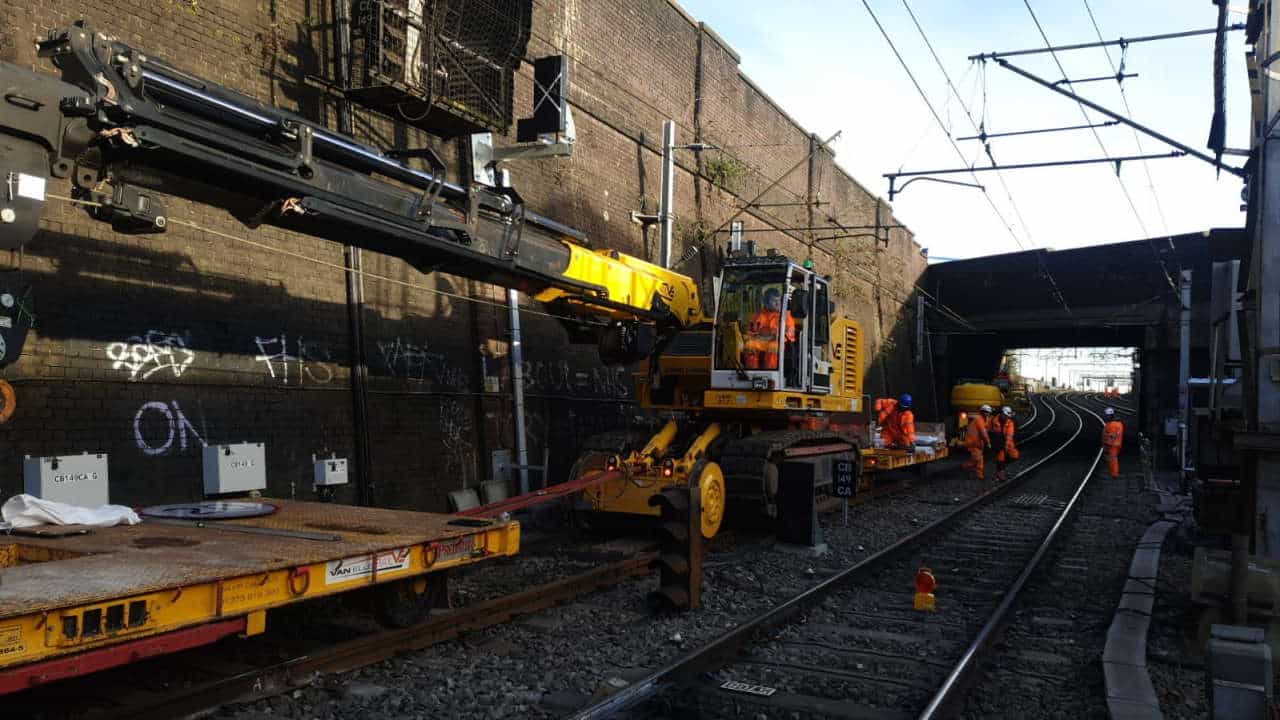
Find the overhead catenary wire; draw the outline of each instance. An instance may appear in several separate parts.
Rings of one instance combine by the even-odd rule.
[[[607,72],[578,56],[560,48],[559,52],[574,63],[575,68],[585,69],[662,119],[671,119],[679,130],[692,136],[696,133],[693,128],[670,116],[670,111],[659,108],[650,101],[616,80]],[[725,148],[736,147],[732,145],[718,145],[716,151],[740,164],[753,175],[768,179],[769,175],[763,170]],[[751,212],[753,217],[766,223],[786,221],[775,214],[763,211]],[[535,31],[531,32],[531,36],[548,45],[559,48],[552,39]],[[784,186],[775,188],[787,193],[796,199],[804,199],[804,196]],[[660,153],[661,149],[655,146],[650,146],[645,135],[646,140],[643,144],[653,152]],[[805,147],[807,144],[786,143],[785,146]],[[736,195],[734,191],[721,185],[723,189]],[[728,99],[728,92],[722,94],[721,99]],[[701,178],[710,181],[704,174]],[[643,130],[638,133],[644,137]],[[792,239],[802,241],[801,237]],[[586,113],[591,111],[582,108]]]
[[[862,0],[863,4],[888,44],[901,66],[907,74],[918,93],[945,134],[949,143],[962,162],[966,160],[962,152],[946,126],[942,122],[927,95],[922,88],[879,19],[866,0]],[[1048,282],[1051,293],[1067,314],[1071,315],[1071,310],[1055,280],[1040,256],[1036,256],[1043,274]],[[1004,226],[1020,250],[1026,249],[992,199],[984,190],[983,195],[989,206]],[[907,8],[917,28],[925,38],[931,52],[941,67],[941,63],[909,6]],[[959,94],[943,67],[943,72],[953,93],[959,98]],[[982,78],[984,109],[986,104],[986,92],[985,73]],[[975,122],[966,105],[965,111],[971,122]],[[976,173],[970,172],[970,177],[979,185]],[[1027,225],[1023,221],[1024,233]],[[973,166],[966,163],[967,168]],[[975,123],[975,129],[980,127]],[[1015,203],[1014,210],[1018,212]],[[1008,196],[1012,203],[1012,196]],[[1007,193],[1008,187],[1004,185]]]
[[[1148,183],[1148,187],[1163,230],[1168,239],[1169,249],[1175,251],[1167,220],[1150,169],[1148,162],[1144,160],[1142,164]],[[1082,0],[1088,16],[1100,43],[1106,43],[1088,0]],[[1133,112],[1130,106],[1123,82],[1117,82],[1126,117],[1133,118]],[[1120,71],[1112,60],[1108,46],[1104,44],[1101,47],[1113,72],[1118,74]],[[1141,137],[1136,128],[1131,128],[1139,154],[1144,152]],[[1182,266],[1175,253],[1174,257],[1180,275]],[[1124,54],[1122,50],[1122,67]]]
[[[658,115],[664,117],[668,114],[654,106],[652,102],[640,96],[629,88],[618,83],[610,77],[607,73],[587,62],[580,57],[570,54],[561,49],[562,53],[577,65],[585,68],[620,90],[626,95]],[[917,284],[913,283],[913,287],[928,298],[942,311],[962,323],[968,325],[968,321],[956,312],[940,302]],[[731,144],[718,146],[721,153],[740,162],[754,174],[765,178],[769,177],[762,170],[731,153],[723,149],[736,147]],[[778,184],[774,189],[785,193],[799,201],[804,201],[808,205],[808,198],[801,194],[794,191],[782,184]],[[767,223],[784,221],[772,213],[751,213],[756,218]],[[867,276],[862,278],[878,289],[889,291],[892,295],[891,290],[878,282],[873,276]],[[559,47],[549,38],[534,30],[532,36],[553,47]],[[1012,230],[993,204],[992,209],[1012,235]],[[833,223],[840,223],[833,212],[828,212],[823,214],[827,220]],[[676,120],[677,127],[691,133],[694,131]],[[730,94],[726,91],[721,93],[718,99],[725,100],[730,98]],[[832,251],[819,247],[820,251],[833,255]],[[819,174],[824,170],[824,164],[818,164]],[[716,125],[713,120],[710,125],[713,129]],[[812,248],[815,243],[807,243]],[[978,86],[975,82],[975,92]],[[822,178],[819,177],[819,186]],[[760,215],[767,216],[768,220]],[[1015,235],[1013,240],[1018,241]]]
[[[1148,186],[1164,232],[1169,233],[1166,217],[1147,162],[1143,161],[1143,166],[1148,182]],[[1102,34],[1088,0],[1082,0],[1091,23],[1100,42],[1105,42]],[[1132,118],[1133,114],[1123,83],[1117,82],[1126,116]],[[1117,67],[1113,61],[1108,47],[1103,44],[1102,49],[1113,72],[1118,73]],[[1141,137],[1136,129],[1131,128],[1139,153],[1144,152],[1142,145]]]
[[[1023,0],[1025,6],[1028,11],[1054,62],[1067,85],[1070,85],[1069,77],[1035,12],[1031,5],[1029,0]],[[1114,175],[1118,184],[1135,217],[1143,236],[1150,239],[1150,235],[1133,198],[1119,172]],[[1157,254],[1157,261],[1161,266],[1165,278],[1171,289],[1176,292],[1177,286],[1164,263]],[[1096,128],[1091,131],[1104,156],[1110,156],[1106,146]],[[1086,123],[1092,123],[1085,106],[1077,100],[1077,105]]]
[[[977,121],[962,97],[958,89],[934,48],[925,31],[907,0],[902,0],[904,7],[924,42],[936,64],[944,77],[952,95],[959,103],[974,130],[980,133],[985,133],[985,126]],[[1017,218],[1028,244],[1035,246],[1027,223],[1012,195],[1003,173],[997,170],[997,177],[1003,189],[1007,199]],[[986,151],[993,165],[999,167],[991,153],[989,144],[984,143]]]
[[[901,66],[947,139],[953,149],[962,162],[966,162],[965,156],[953,139],[946,125],[942,120],[928,96],[919,83],[876,14],[867,0],[862,0],[863,5],[889,46]],[[1026,249],[1008,221],[988,194],[984,192],[983,195],[990,207],[1019,249]],[[974,175],[974,182],[980,184],[977,179]]]

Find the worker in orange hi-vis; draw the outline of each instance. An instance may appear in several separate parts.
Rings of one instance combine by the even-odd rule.
[[[988,424],[992,415],[993,411],[990,405],[983,405],[980,410],[980,414],[971,418],[966,430],[965,446],[971,458],[962,464],[962,468],[972,472],[974,479],[985,480],[984,450],[991,446],[988,430]]]
[[[1119,477],[1119,464],[1118,457],[1122,447],[1124,431],[1124,425],[1117,417],[1114,409],[1109,407],[1104,410],[1104,418],[1105,422],[1102,434],[1102,444],[1107,460],[1110,477]]]
[[[764,305],[750,322],[744,353],[744,365],[749,369],[777,370],[778,366],[778,339],[781,330],[787,343],[796,342],[796,332],[795,321],[789,310],[784,316],[781,310],[782,300],[780,291],[775,288],[768,288],[764,294]]]
[[[1016,423],[1013,412],[1009,405],[1001,409],[1001,414],[995,418],[1001,428],[1002,442],[992,441],[997,447],[996,457],[997,465],[997,471],[994,479],[998,482],[1004,482],[1007,478],[1007,464],[1020,458],[1020,454],[1016,446],[1015,436],[1016,432]]]
[[[879,398],[875,400],[874,407],[876,414],[876,424],[882,427],[886,424],[889,418],[897,408],[898,399],[890,398]]]
[[[914,414],[912,409],[913,401],[911,394],[903,394],[895,403],[892,410],[885,415],[881,421],[881,438],[886,448],[904,449],[914,452],[916,437]],[[886,406],[894,401],[890,400],[885,402]]]

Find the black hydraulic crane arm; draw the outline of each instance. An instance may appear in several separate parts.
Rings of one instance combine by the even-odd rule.
[[[69,179],[75,196],[90,201],[91,214],[122,232],[163,232],[167,225],[166,194],[225,208],[249,227],[268,224],[402,258],[424,272],[439,271],[518,289],[570,316],[607,322],[614,329],[601,338],[602,356],[611,361],[645,355],[649,326],[661,335],[704,320],[693,280],[638,259],[585,247],[585,237],[574,229],[528,211],[514,189],[456,185],[445,181],[443,162],[427,151],[433,173],[412,168],[376,149],[290,113],[189,74],[82,24],[52,31],[37,49],[61,71],[61,79],[0,61],[0,181],[7,180],[0,188],[0,249],[21,247],[37,230],[48,178]]]

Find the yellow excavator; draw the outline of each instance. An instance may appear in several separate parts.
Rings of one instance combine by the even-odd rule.
[[[863,340],[859,323],[838,315],[830,294],[829,281],[810,267],[771,252],[765,255],[740,254],[727,257],[718,280],[714,318],[709,327],[683,330],[637,374],[640,405],[668,419],[651,437],[632,431],[610,432],[587,439],[570,481],[610,472],[614,478],[583,492],[587,513],[657,516],[660,511],[648,501],[667,487],[685,485],[698,487],[703,537],[714,537],[727,514],[749,521],[777,516],[782,462],[810,461],[818,492],[829,494],[838,466],[859,469],[866,462],[859,456],[868,439],[862,391]]]
[[[181,70],[80,23],[51,31],[37,50],[63,72],[61,78],[0,61],[0,85],[9,89],[0,106],[0,171],[18,191],[0,195],[0,249],[19,249],[36,233],[50,182],[63,181],[93,217],[124,233],[160,233],[168,229],[167,195],[224,206],[251,228],[267,224],[403,258],[424,272],[439,271],[522,290],[562,318],[572,340],[597,342],[604,363],[642,362],[638,385],[641,404],[667,419],[652,436],[626,431],[589,438],[573,472],[577,478],[615,470],[584,495],[593,511],[651,516],[659,512],[647,502],[664,488],[697,482],[704,537],[715,536],[726,514],[775,516],[782,464],[789,460],[813,463],[816,486],[831,487],[837,472],[847,488],[848,469],[875,466],[880,452],[869,447],[862,392],[863,340],[859,324],[838,315],[827,280],[810,266],[776,254],[732,253],[719,275],[713,313],[708,316],[696,282],[683,274],[613,250],[593,248],[580,232],[527,210],[514,188],[452,184],[443,179],[444,164],[428,149],[415,151],[432,169],[411,167],[396,156]],[[17,359],[32,320],[23,303],[0,311],[1,367]],[[30,292],[0,285],[0,289],[22,298]]]

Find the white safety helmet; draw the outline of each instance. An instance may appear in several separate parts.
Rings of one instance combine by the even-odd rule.
[[[987,414],[993,414],[993,408],[989,405],[983,404],[980,409],[981,412]]]
[[[1104,411],[1104,416],[1108,417],[1112,417],[1115,415],[1115,411],[1112,407],[1107,407]]]
[[[1013,412],[1010,406],[1004,406],[1001,411],[1004,416],[1009,417],[1013,417]]]

